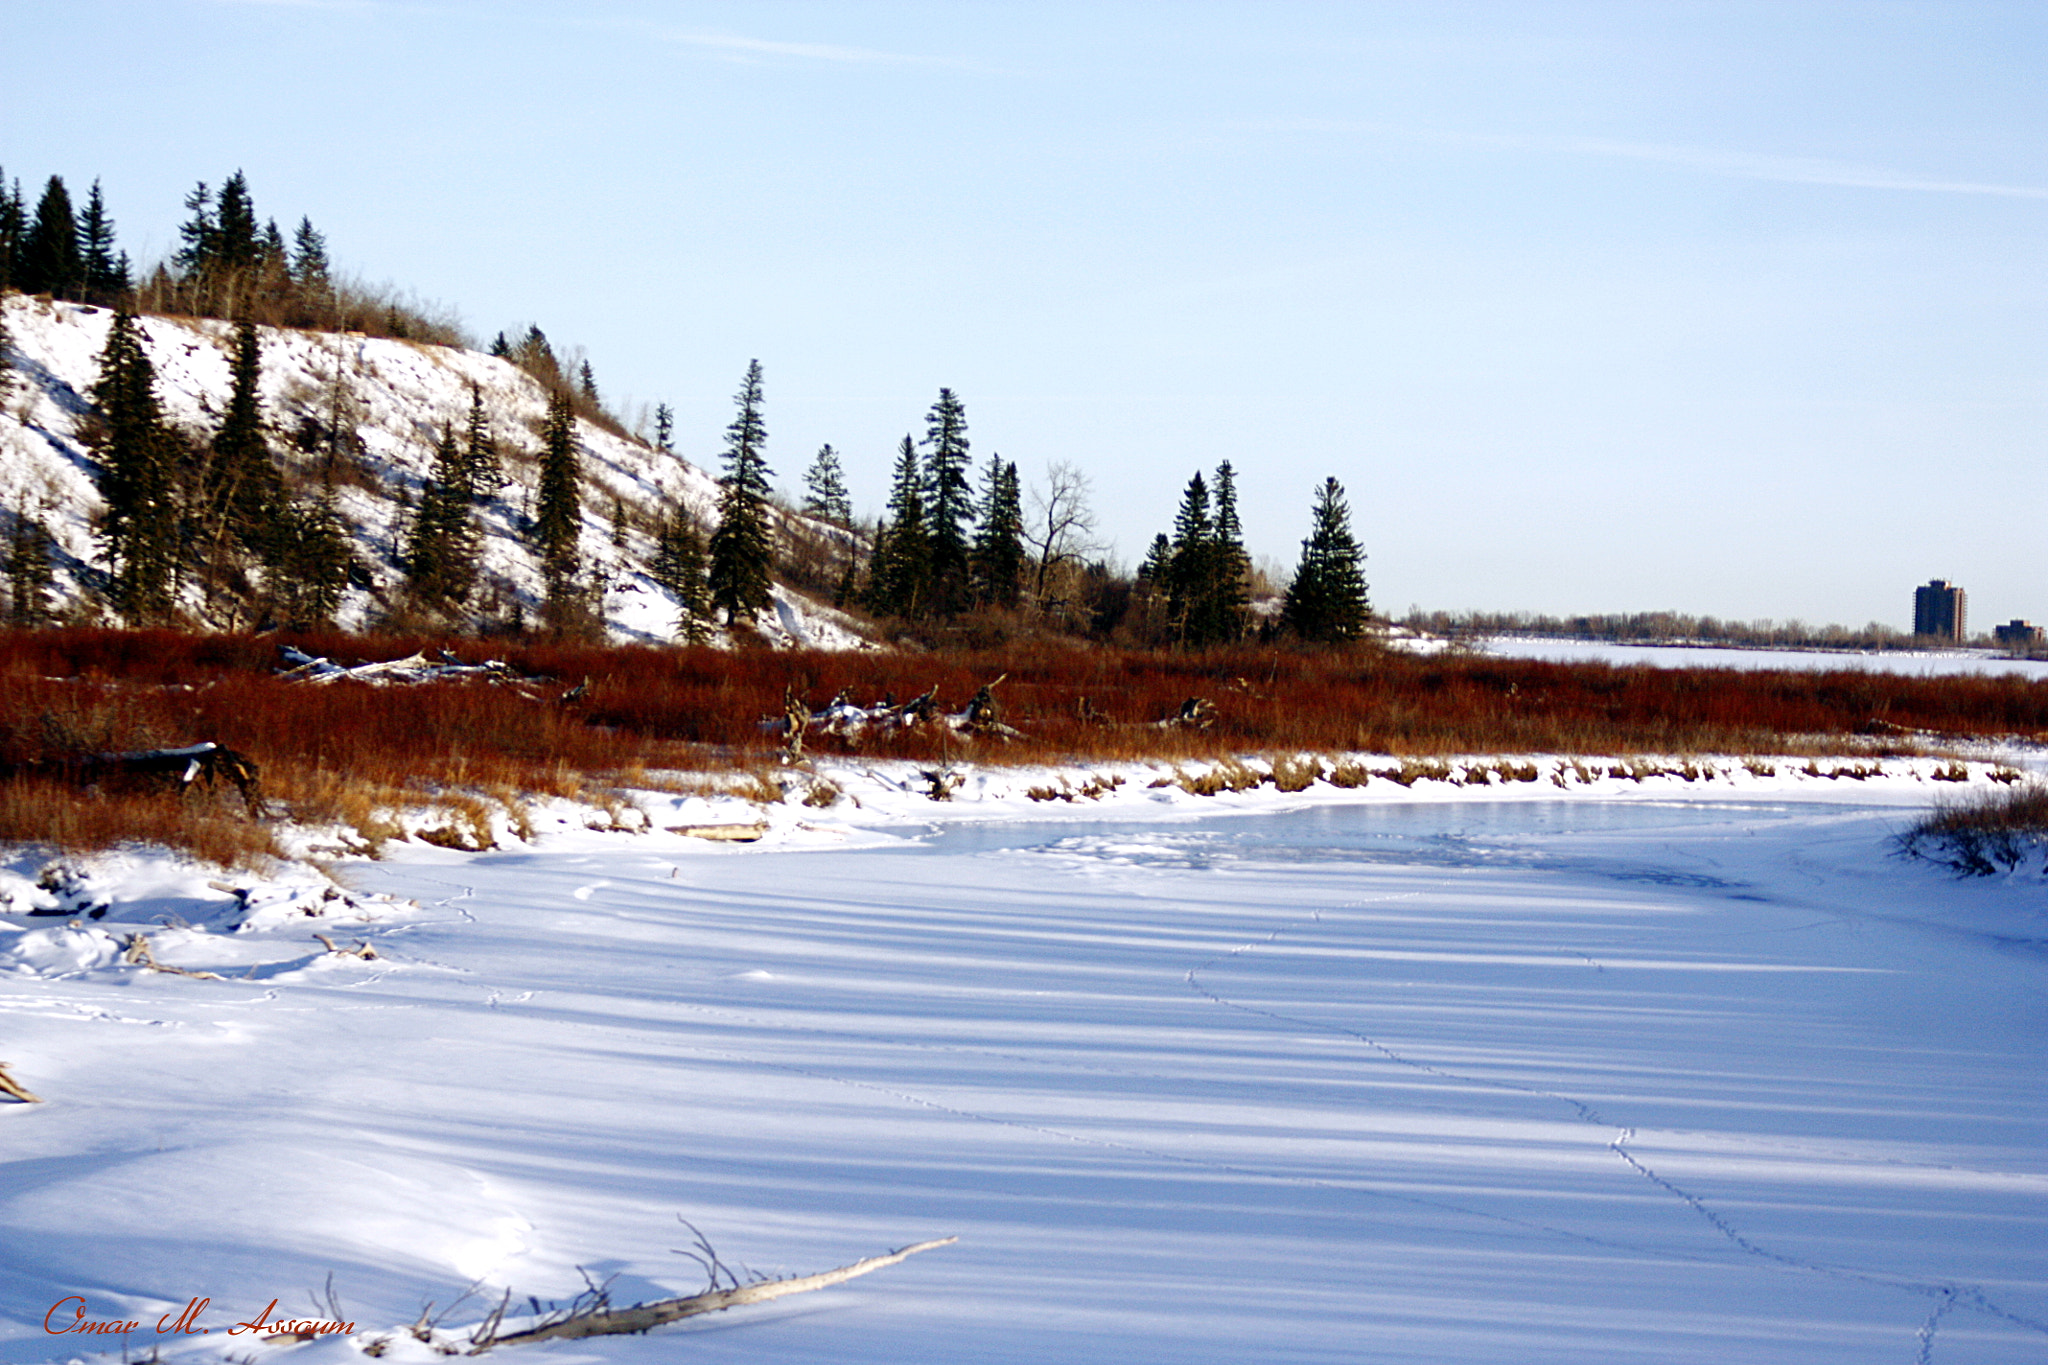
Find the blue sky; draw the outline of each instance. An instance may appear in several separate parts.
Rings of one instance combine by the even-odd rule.
[[[477,336],[529,321],[588,353],[608,398],[675,405],[683,453],[712,462],[747,360],[763,361],[775,472],[791,488],[821,441],[844,452],[858,504],[878,509],[894,444],[948,385],[966,402],[975,454],[1017,460],[1029,486],[1056,459],[1088,471],[1105,535],[1129,564],[1171,517],[1189,474],[1233,461],[1253,553],[1292,565],[1321,478],[1347,485],[1376,605],[1570,612],[1649,609],[1910,626],[1911,587],[1939,575],[1970,590],[1973,624],[2048,613],[2042,553],[2048,373],[2048,7],[2036,4],[1388,4],[416,3],[411,0],[5,0],[0,66],[0,164],[33,195],[48,174],[103,184],[124,245],[140,259],[168,250],[190,184],[244,169],[263,215],[315,221],[343,267],[452,306]]]

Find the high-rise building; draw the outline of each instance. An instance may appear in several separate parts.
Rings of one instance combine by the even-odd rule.
[[[1964,590],[1943,580],[1935,579],[1915,590],[1914,631],[1916,635],[1933,637],[1960,642],[1967,638],[1966,621],[1966,595]]]

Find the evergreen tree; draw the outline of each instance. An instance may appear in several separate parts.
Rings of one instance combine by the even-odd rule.
[[[408,538],[406,557],[406,593],[416,607],[450,619],[467,600],[474,586],[478,553],[465,458],[452,427],[445,429]]]
[[[822,445],[804,476],[807,492],[803,510],[808,514],[842,527],[850,526],[853,514],[838,455],[830,443]]]
[[[598,405],[600,400],[592,368],[588,360],[584,360],[580,367],[578,385],[580,397],[593,406]]]
[[[264,433],[260,400],[261,340],[256,324],[245,319],[236,325],[230,395],[220,428],[215,434],[200,493],[202,517],[216,547],[228,537],[259,554],[268,554],[283,501],[281,481]]]
[[[471,406],[466,421],[461,468],[462,474],[461,489],[464,497],[471,505],[486,502],[503,486],[506,480],[490,428],[479,385],[471,383]]]
[[[285,508],[278,539],[281,550],[270,579],[275,610],[285,624],[301,629],[328,626],[339,609],[353,562],[346,530],[338,513],[332,481],[325,483],[319,500],[310,503],[295,501]]]
[[[1370,610],[1361,564],[1364,557],[1352,535],[1348,505],[1341,484],[1332,476],[1318,489],[1312,515],[1312,533],[1303,542],[1303,554],[1283,604],[1281,624],[1303,640],[1335,643],[1358,639],[1369,620]]]
[[[114,225],[106,210],[99,181],[95,180],[90,190],[86,208],[78,223],[78,238],[82,261],[83,292],[85,301],[100,306],[110,306],[125,296],[131,287],[126,256],[116,252]]]
[[[203,180],[185,197],[184,206],[191,216],[180,226],[179,233],[183,244],[172,260],[182,276],[191,279],[207,272],[213,265],[216,252],[217,229],[211,190]]]
[[[18,179],[10,184],[0,173],[0,292],[16,287],[20,254],[27,228],[24,203]]]
[[[533,532],[546,583],[551,622],[559,630],[567,625],[573,603],[579,600],[577,581],[580,571],[580,469],[571,402],[567,391],[557,390],[550,398],[544,434]]]
[[[15,286],[29,294],[48,293],[56,297],[71,298],[83,291],[84,270],[79,251],[78,229],[68,193],[60,176],[51,176],[23,239]]]
[[[934,592],[932,605],[940,614],[951,614],[962,604],[965,594],[969,554],[968,526],[973,513],[969,468],[969,443],[964,407],[952,390],[943,387],[927,417],[926,502]]]
[[[496,335],[488,349],[488,354],[493,357],[511,359],[513,355],[512,347],[502,329]]]
[[[771,602],[772,551],[767,513],[770,471],[765,461],[766,430],[762,414],[762,374],[758,360],[753,360],[735,400],[740,412],[727,430],[726,470],[719,505],[719,524],[710,538],[708,580],[712,606],[725,613],[728,626],[742,619],[750,621]]]
[[[16,627],[31,627],[45,623],[50,617],[48,601],[49,591],[54,578],[49,535],[45,525],[25,514],[16,514],[10,539],[6,568],[9,590],[7,623]]]
[[[1200,643],[1198,633],[1201,604],[1207,592],[1214,558],[1214,529],[1207,483],[1198,471],[1191,479],[1177,513],[1171,545],[1171,555],[1161,585],[1166,598],[1168,625],[1173,637],[1181,643]]]
[[[673,411],[666,402],[657,405],[655,416],[655,447],[665,453],[673,451]]]
[[[693,644],[704,640],[713,612],[706,575],[706,553],[704,539],[687,512],[678,507],[665,516],[656,535],[656,552],[651,568],[651,576],[674,596],[679,608],[678,633]]]
[[[309,218],[303,217],[294,234],[290,260],[290,273],[292,282],[301,299],[310,304],[326,303],[332,292],[331,265],[324,236],[313,227]]]
[[[1234,472],[1231,462],[1225,460],[1217,467],[1215,484],[1214,571],[1208,615],[1217,637],[1225,642],[1242,637],[1249,598],[1250,558],[1245,548],[1236,502]]]
[[[263,249],[253,203],[244,174],[238,169],[222,184],[214,220],[215,228],[211,265],[216,271],[225,274],[251,271],[261,263]]]
[[[181,524],[174,453],[154,390],[154,372],[133,314],[117,308],[99,364],[99,378],[92,392],[105,425],[100,450],[99,488],[105,505],[100,532],[112,565],[111,595],[116,609],[133,624],[155,623],[168,618],[176,594],[177,553]]]
[[[924,501],[925,479],[913,437],[906,433],[899,448],[888,506],[888,519],[877,533],[869,571],[868,608],[877,615],[913,619],[922,616],[930,604],[931,578],[931,542]]]
[[[1006,608],[1017,605],[1026,558],[1023,542],[1021,483],[1016,464],[1004,462],[998,457],[992,457],[984,488],[980,520],[971,554],[971,574],[975,599],[983,604]]]

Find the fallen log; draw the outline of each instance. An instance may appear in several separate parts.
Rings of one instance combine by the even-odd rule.
[[[469,1353],[476,1356],[496,1347],[546,1340],[643,1333],[655,1327],[690,1317],[806,1292],[820,1290],[898,1263],[913,1255],[957,1242],[955,1236],[918,1244],[813,1275],[760,1282],[616,1309],[600,1309],[537,1327],[502,1335],[487,1333],[474,1343]]]
[[[668,827],[668,832],[712,841],[752,842],[760,839],[767,833],[768,825],[764,822],[744,824],[736,823],[685,825]]]

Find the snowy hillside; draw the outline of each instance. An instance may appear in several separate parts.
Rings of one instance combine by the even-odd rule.
[[[349,629],[375,625],[391,602],[402,575],[395,554],[403,539],[404,503],[416,503],[442,430],[467,419],[472,385],[481,393],[510,483],[479,510],[484,590],[531,615],[542,595],[539,566],[521,533],[535,478],[546,395],[540,384],[510,362],[478,353],[396,340],[264,328],[262,398],[271,444],[291,484],[316,487],[328,460],[326,432],[354,435],[333,474],[361,573],[349,588],[338,622]],[[84,434],[93,413],[89,397],[112,316],[107,310],[10,294],[0,300],[13,349],[0,425],[0,509],[43,520],[57,544],[56,601],[65,609],[86,599],[94,570],[105,567],[92,527],[101,503]],[[688,461],[578,419],[583,479],[582,559],[591,582],[602,584],[603,614],[615,640],[658,641],[673,639],[679,612],[673,599],[646,573],[655,551],[651,530],[664,507],[681,505],[705,528],[715,523],[716,478]],[[142,325],[166,418],[185,433],[204,438],[217,428],[230,388],[229,323],[148,316]],[[778,585],[775,608],[759,622],[762,634],[776,644],[853,648],[861,640],[849,619]],[[622,545],[613,544],[614,500],[629,512]],[[198,596],[188,592],[186,608],[201,618]],[[818,534],[844,534],[806,522]]]

